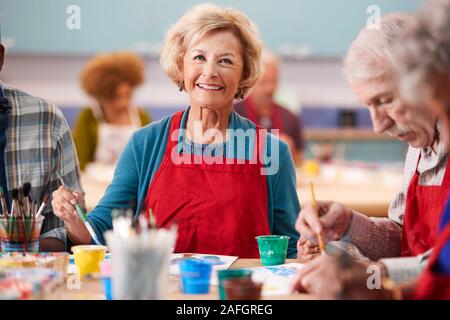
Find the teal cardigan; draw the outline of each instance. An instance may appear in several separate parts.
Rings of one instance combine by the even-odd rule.
[[[112,229],[111,211],[116,208],[133,208],[136,215],[140,212],[150,184],[161,163],[166,146],[172,115],[153,123],[135,132],[122,154],[118,163],[113,180],[98,204],[88,217],[101,242],[105,243],[103,235],[105,231]],[[295,222],[300,211],[300,207],[296,190],[296,177],[294,165],[287,145],[271,134],[267,134],[265,159],[270,159],[272,142],[279,143],[279,156],[265,167],[278,168],[275,174],[267,175],[268,197],[268,216],[269,224],[272,234],[285,235],[290,236],[288,252],[288,258],[295,258],[297,253],[296,245],[299,235],[295,229]],[[229,123],[229,129],[254,129],[256,125],[232,111]],[[189,107],[183,114],[181,125],[185,129]],[[236,158],[248,157],[247,153],[237,149]],[[250,139],[250,143],[255,140]]]

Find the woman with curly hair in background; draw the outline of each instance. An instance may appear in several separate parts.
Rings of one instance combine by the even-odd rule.
[[[81,74],[80,81],[85,92],[94,99],[93,105],[81,111],[73,133],[80,164],[81,170],[85,170],[88,164],[94,162],[104,167],[110,167],[114,168],[123,149],[134,131],[151,122],[150,116],[144,110],[133,107],[132,100],[134,90],[144,82],[144,62],[135,54],[127,52],[118,52],[98,55],[91,59],[87,64]]]

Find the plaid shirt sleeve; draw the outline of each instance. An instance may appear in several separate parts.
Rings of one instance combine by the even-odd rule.
[[[61,183],[56,175],[56,171],[60,172],[68,187],[73,190],[82,192],[81,177],[78,160],[76,154],[74,142],[71,133],[70,129],[64,117],[59,109],[55,105],[53,108],[55,114],[53,128],[52,168],[48,190],[49,196],[60,187]],[[51,237],[59,239],[66,244],[67,234],[63,223],[59,218],[54,215],[51,205],[48,205],[46,209],[46,227],[42,232],[41,238]]]
[[[392,280],[398,284],[404,283],[412,280],[417,278],[424,269],[432,252],[433,249],[431,249],[426,252],[417,256],[412,257],[394,258],[381,259],[380,261],[385,265],[387,269],[388,275]]]
[[[7,143],[5,150],[5,168],[9,192],[22,186],[24,182],[30,182],[32,186],[30,194],[32,199],[40,203],[46,194],[51,202],[52,194],[60,185],[54,170],[60,170],[70,188],[81,190],[79,167],[73,140],[67,123],[60,110],[53,104],[47,100],[35,97],[0,81],[10,108],[8,128],[6,134]],[[65,231],[63,222],[53,214],[50,202],[44,209],[44,221],[41,232],[41,237],[55,237],[65,242]]]

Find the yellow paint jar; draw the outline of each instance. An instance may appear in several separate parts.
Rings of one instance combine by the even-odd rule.
[[[304,169],[306,174],[310,176],[316,177],[319,175],[320,171],[320,164],[315,160],[305,160],[304,165]]]
[[[89,274],[96,273],[100,273],[100,264],[104,259],[107,248],[106,246],[90,245],[78,245],[71,248],[74,255],[75,266],[76,265],[78,269],[79,275],[81,279],[85,276]]]

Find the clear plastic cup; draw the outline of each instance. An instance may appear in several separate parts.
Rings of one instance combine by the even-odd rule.
[[[10,218],[6,218],[0,219],[0,231],[1,247],[3,252],[30,252],[35,253],[39,252],[39,239],[44,218],[41,216],[36,219]]]

